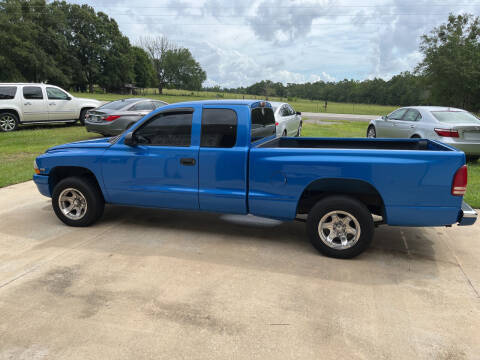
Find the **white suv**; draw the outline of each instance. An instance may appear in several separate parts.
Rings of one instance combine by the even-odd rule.
[[[0,83],[0,131],[7,132],[16,130],[20,124],[36,123],[65,122],[74,122],[79,121],[83,125],[87,110],[100,106],[101,102],[91,99],[78,98],[74,97],[64,90],[56,86],[48,84],[14,83]]]

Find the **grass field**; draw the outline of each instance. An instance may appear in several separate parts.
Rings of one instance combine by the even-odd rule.
[[[10,133],[0,133],[0,187],[32,179],[34,158],[52,146],[64,143],[98,137],[94,134],[87,133],[83,127],[70,125],[64,126],[57,125],[53,126],[43,125],[45,126],[25,127],[18,131]],[[364,137],[367,123],[343,121],[320,125],[305,123],[302,132],[303,136],[322,137]],[[480,208],[480,162],[468,164],[469,172],[469,181],[467,193],[465,197],[466,201],[476,208]]]
[[[14,132],[8,133],[0,133],[0,187],[25,181],[30,180],[33,174],[33,160],[47,149],[52,146],[70,142],[92,138],[98,136],[91,133],[87,133],[84,127],[68,125],[70,126],[45,126],[39,127],[26,127]]]
[[[151,98],[158,99],[171,103],[196,100],[215,99],[264,99],[258,96],[224,93],[220,93],[201,91],[188,91],[169,89],[165,89],[163,95],[158,95],[155,89],[147,89],[144,95],[135,95],[135,97],[139,97],[143,96]],[[393,106],[389,106],[365,104],[342,103],[328,102],[327,108],[326,112],[333,113],[353,114],[374,115],[384,115],[389,113],[398,107]],[[297,111],[306,112],[325,112],[324,106],[324,102],[314,101],[296,98],[284,98],[270,97],[269,100],[287,102],[291,104]],[[107,93],[108,94],[96,93],[72,93],[74,96],[92,98],[103,101],[110,101],[122,98],[133,97],[130,95],[122,95]]]

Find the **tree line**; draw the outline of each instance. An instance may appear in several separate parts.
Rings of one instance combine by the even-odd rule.
[[[434,105],[459,107],[480,113],[480,18],[469,14],[463,15],[449,15],[448,22],[435,28],[429,33],[422,36],[420,50],[423,55],[423,60],[418,64],[413,72],[404,72],[393,77],[388,81],[378,78],[361,81],[347,79],[336,82],[317,81],[312,83],[296,84],[291,83],[284,85],[280,82],[273,82],[269,80],[264,80],[247,87],[230,88],[222,89],[218,87],[209,88],[210,91],[220,91],[263,96],[292,98],[294,97],[324,101],[346,102],[403,106],[408,105]]]
[[[48,3],[44,0],[1,0],[0,8],[0,82],[46,82],[81,91],[93,91],[94,85],[98,85],[108,91],[119,91],[127,84],[134,84],[138,87],[157,87],[161,93],[163,88],[176,87],[191,90],[199,90],[207,75],[195,60],[189,50],[174,45],[164,38],[143,38],[138,46],[132,45],[127,37],[121,33],[115,20],[102,12],[96,12],[91,6],[72,4],[60,0]],[[159,42],[167,46],[152,51]]]

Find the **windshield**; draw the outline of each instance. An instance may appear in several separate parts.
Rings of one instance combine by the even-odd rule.
[[[477,117],[470,113],[465,111],[436,111],[432,113],[436,119],[440,122],[447,123],[469,123],[476,124],[480,125],[480,121]]]
[[[110,102],[99,107],[98,109],[101,110],[117,110],[121,109],[126,106],[133,103],[138,101],[138,99],[121,99],[123,100],[118,100]]]

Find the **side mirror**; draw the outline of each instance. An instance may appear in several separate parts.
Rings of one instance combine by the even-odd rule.
[[[301,115],[301,112],[298,112],[297,110],[296,115]]]
[[[67,96],[66,100],[72,100],[72,97],[68,96]]]
[[[130,133],[127,133],[124,139],[124,144],[128,146],[136,146],[137,142],[135,136],[134,137],[133,132],[128,132]]]
[[[387,115],[383,115],[385,116],[382,116],[382,120],[388,120],[388,116]]]

